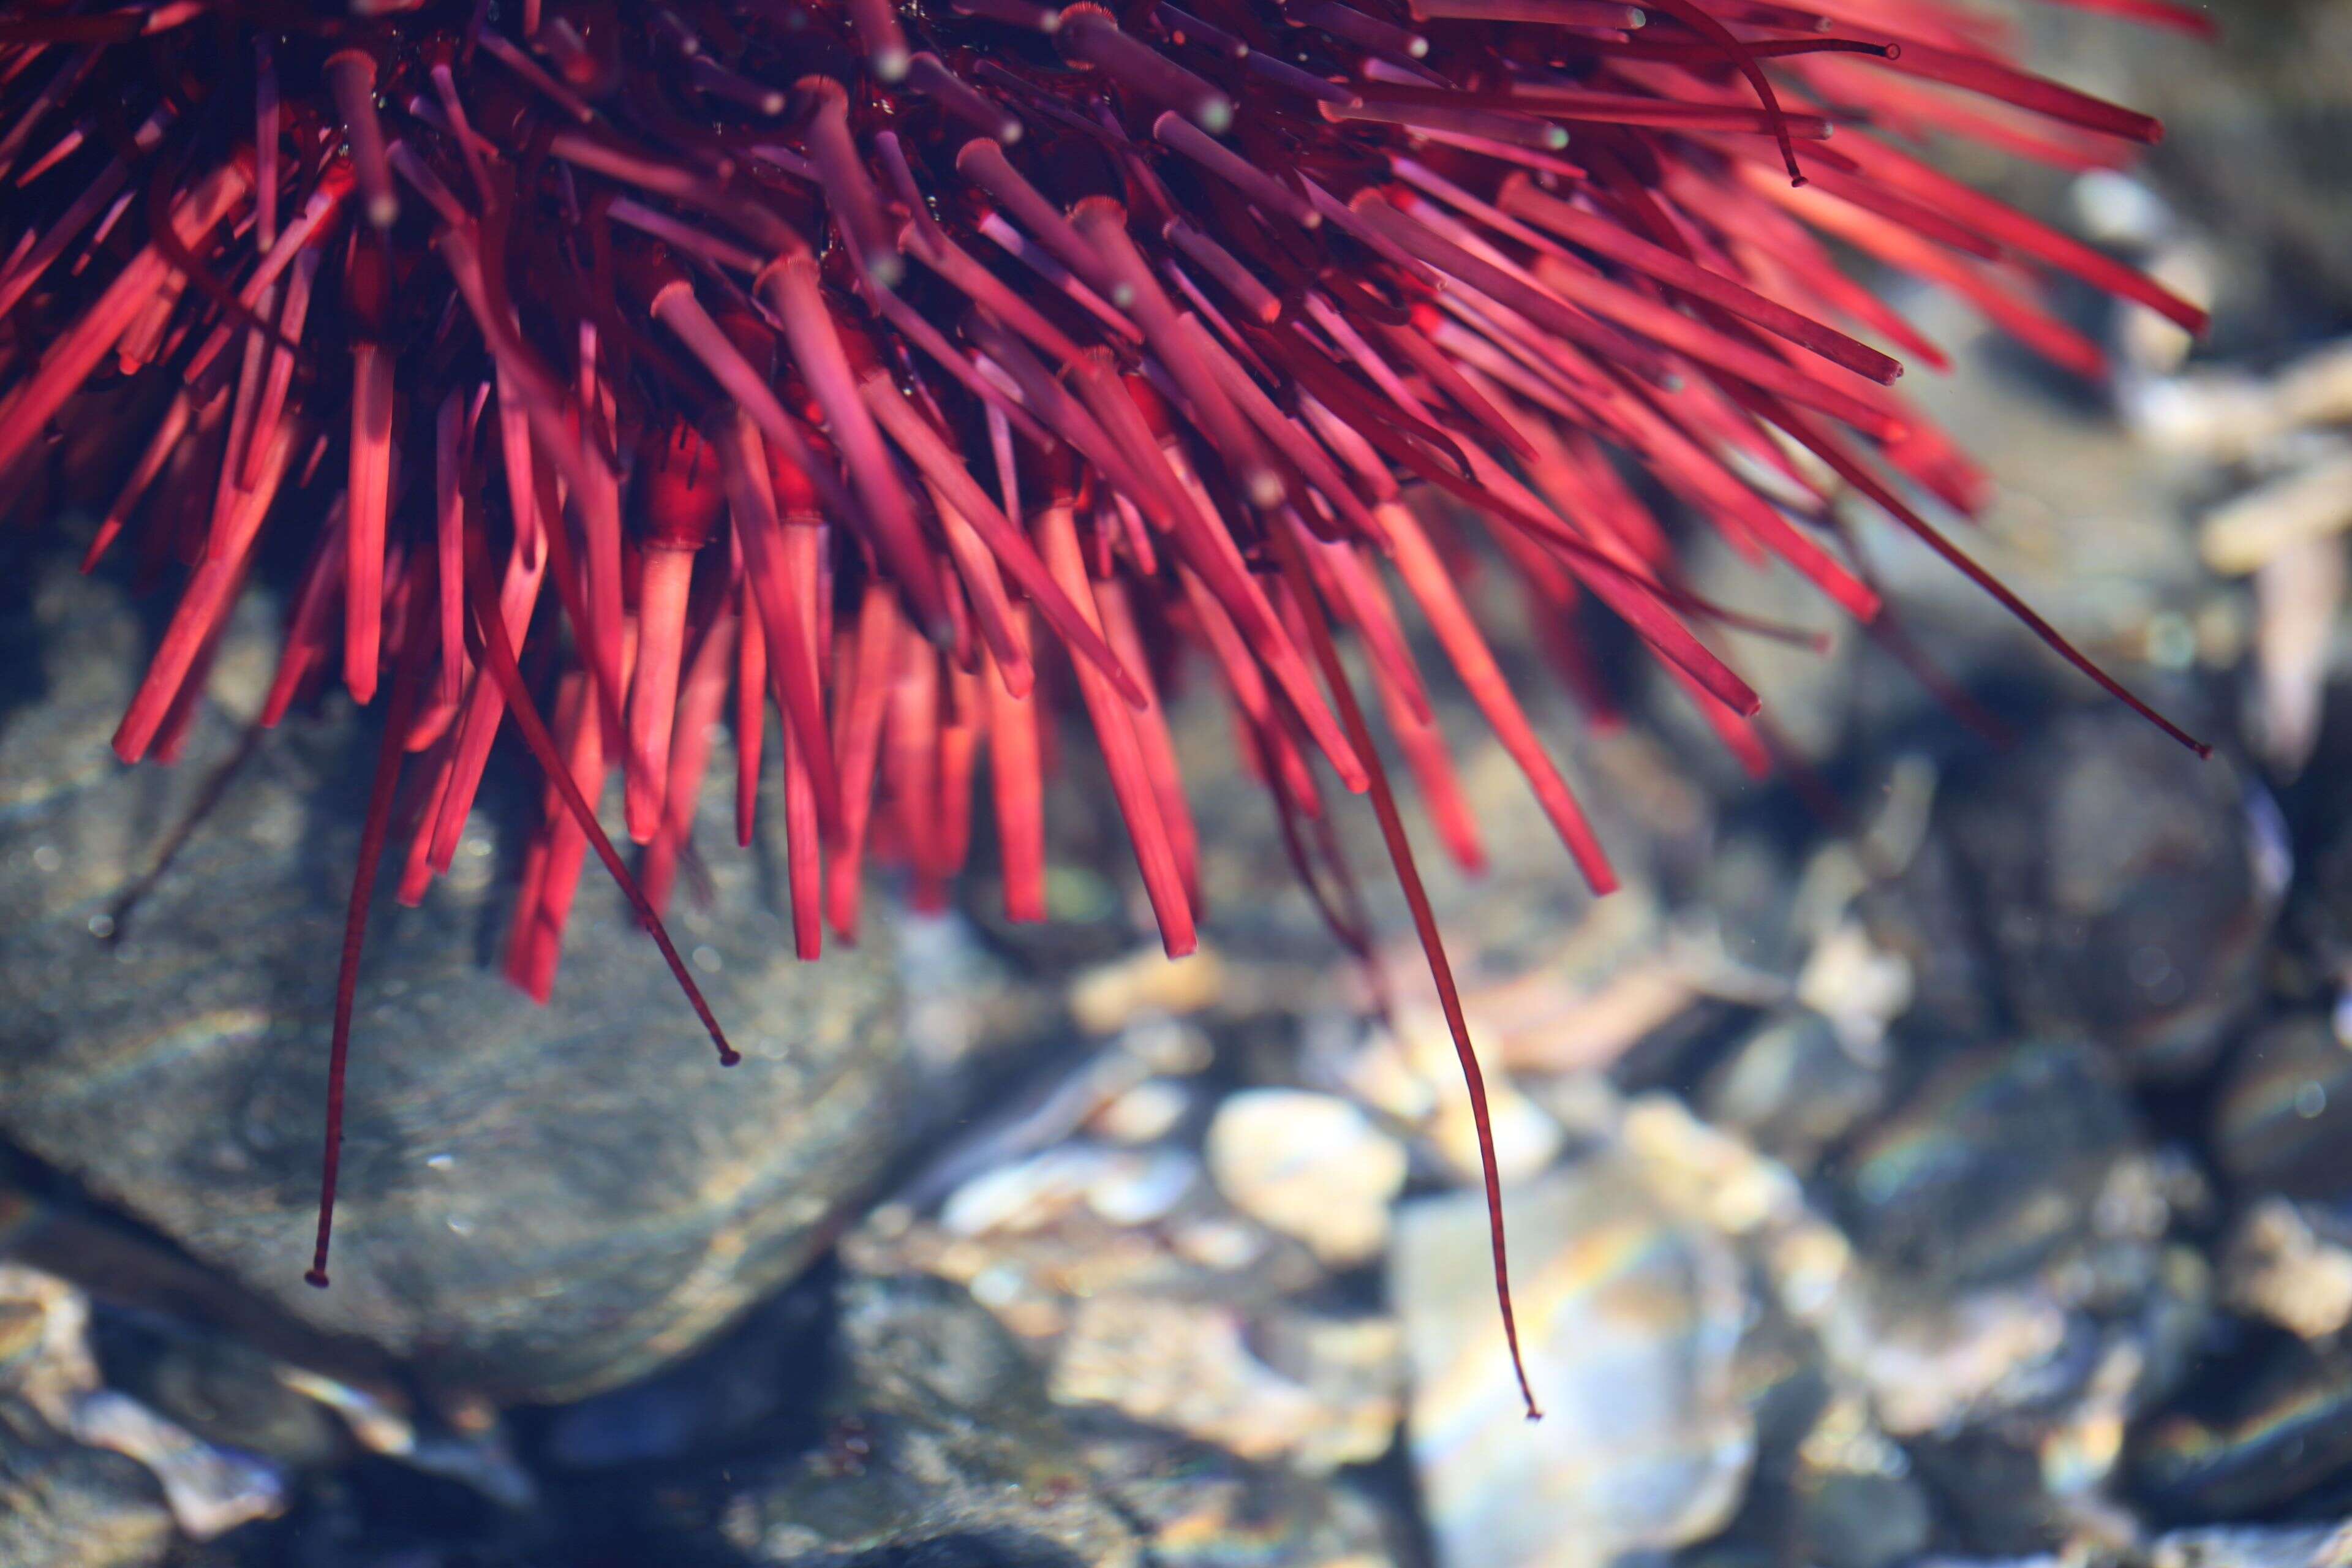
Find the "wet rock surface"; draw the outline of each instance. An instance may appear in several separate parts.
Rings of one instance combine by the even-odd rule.
[[[1911,1095],[1854,1144],[1842,1161],[1839,1205],[1858,1247],[1878,1267],[1928,1293],[1947,1295],[2032,1273],[2063,1251],[2090,1242],[2097,1201],[2135,1138],[2132,1110],[2088,1046],[2032,1041],[2011,1047],[1967,1052],[1939,1066]]]
[[[1524,1258],[1544,1260],[1520,1273],[1523,1342],[1535,1396],[1549,1414],[1531,1435],[1515,1383],[1492,1372],[1508,1364],[1482,1268],[1487,1226],[1482,1200],[1465,1194],[1406,1206],[1391,1267],[1391,1290],[1406,1331],[1416,1392],[1410,1414],[1412,1451],[1441,1560],[1467,1564],[1486,1556],[1528,1564],[1603,1563],[1629,1551],[1685,1545],[1717,1530],[1736,1506],[1753,1452],[1752,1428],[1733,1391],[1732,1363],[1744,1302],[1729,1247],[1720,1236],[1672,1212],[1624,1160],[1602,1155],[1514,1189],[1505,1210]]]
[[[1045,1568],[1071,1564],[1219,1564],[1241,1552],[1303,1564],[1386,1563],[1386,1521],[1369,1500],[1296,1476],[1255,1468],[1209,1447],[1098,1416],[1074,1415],[1049,1399],[1036,1366],[1009,1332],[961,1289],[925,1276],[854,1277],[842,1284],[832,1378],[816,1405],[817,1434],[807,1450],[783,1462],[728,1467],[724,1476],[664,1502],[642,1527],[685,1558],[799,1567],[875,1561]]]
[[[131,1458],[84,1447],[47,1430],[29,1407],[0,1401],[0,1560],[23,1568],[148,1568],[163,1561],[173,1542],[173,1522],[154,1477]]]
[[[2352,1055],[2329,1017],[2306,1014],[2273,1018],[2244,1038],[2220,1085],[2213,1110],[2212,1135],[2218,1164],[2229,1177],[2252,1188],[2311,1198],[2326,1198],[2352,1188],[2352,1149],[2346,1137],[2352,1121]]]
[[[1744,1135],[1761,1152],[1802,1169],[1811,1166],[1827,1149],[1843,1142],[1877,1110],[1886,1095],[1887,1053],[1883,1047],[1848,1042],[1828,1018],[1801,1009],[1786,1016],[1768,1020],[1735,1046],[1707,1074],[1696,1098],[1710,1122]]]
[[[1018,1349],[987,1313],[949,1285],[919,1280],[902,1285],[860,1279],[842,1290],[837,1372],[816,1408],[817,1441],[807,1452],[751,1477],[730,1477],[671,1527],[686,1536],[702,1528],[753,1563],[778,1564],[826,1563],[873,1555],[929,1553],[942,1560],[1044,1565],[1068,1563],[1135,1563],[1141,1560],[1135,1531],[1094,1486]]]
[[[1951,800],[1949,830],[1986,936],[1997,955],[2004,995],[2021,1026],[2042,1033],[2091,1033],[2141,1071],[2183,1077],[2203,1067],[2257,998],[2261,959],[2285,879],[2238,770],[2227,762],[2203,761],[2120,710],[2072,714]]]
[[[488,964],[505,912],[496,870],[520,849],[521,822],[476,819],[451,888],[415,910],[379,910],[361,980],[332,1290],[302,1284],[315,1194],[329,1020],[369,738],[342,720],[293,724],[266,738],[166,871],[127,912],[120,903],[237,742],[226,721],[202,721],[176,770],[123,770],[106,749],[131,668],[117,651],[142,638],[131,608],[108,587],[58,574],[42,583],[30,607],[44,663],[0,731],[0,1134],[322,1331],[369,1341],[441,1384],[505,1399],[564,1397],[625,1380],[679,1353],[803,1266],[918,1127],[895,1107],[927,1076],[903,1028],[897,967],[877,945],[797,966],[760,893],[765,868],[753,856],[714,857],[711,905],[682,911],[677,935],[747,1058],[725,1073],[611,888],[587,881],[554,1004],[541,1009]]]

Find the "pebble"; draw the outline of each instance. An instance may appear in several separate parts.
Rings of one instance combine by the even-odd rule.
[[[1507,1190],[1505,1205],[1527,1369],[1546,1420],[1529,1426],[1512,1375],[1495,1305],[1484,1202],[1473,1194],[1418,1199],[1402,1205],[1390,1263],[1390,1293],[1402,1320],[1413,1373],[1409,1446],[1440,1562],[1447,1568],[1536,1568],[1606,1563],[1623,1552],[1685,1545],[1722,1526],[1738,1501],[1753,1450],[1753,1427],[1730,1376],[1745,1304],[1732,1253],[1718,1237],[1668,1212],[1621,1155],[1606,1152]]]
[[[1811,1559],[1824,1568],[1883,1568],[1913,1558],[1927,1545],[1933,1535],[1932,1505],[1913,1474],[1907,1453],[1877,1431],[1859,1399],[1834,1399],[1800,1445],[1791,1485],[1800,1531]]]
[[[1886,1052],[1850,1047],[1839,1029],[1822,1015],[1807,1010],[1768,1021],[1735,1045],[1700,1087],[1697,1102],[1710,1122],[1745,1137],[1758,1148],[1797,1171],[1812,1171],[1826,1150],[1853,1131],[1879,1107],[1888,1092]]]
[[[2273,924],[2284,890],[2284,868],[2267,847],[2263,818],[2276,812],[2226,759],[2201,760],[2119,707],[2066,714],[1978,780],[1947,795],[1945,823],[1974,891],[1979,926],[1990,937],[2002,994],[2028,1033],[2091,1037],[2134,1071],[2178,1079],[2207,1066],[2255,1003]]]
[[[2136,1117],[2099,1054],[2078,1043],[2032,1041],[1967,1052],[1946,1061],[1856,1143],[1837,1170],[1841,1207],[1857,1246],[1876,1264],[1925,1292],[2013,1282],[2079,1252],[2098,1238],[2097,1202],[2117,1164],[2135,1150],[2139,1135]]]
[[[1471,1108],[1457,1052],[1444,1017],[1434,1007],[1399,1006],[1395,1031],[1375,1026],[1341,1068],[1342,1084],[1352,1095],[1392,1121],[1415,1131],[1420,1142],[1459,1183],[1482,1179],[1480,1131]],[[1497,1168],[1506,1183],[1528,1178],[1549,1166],[1568,1141],[1565,1130],[1508,1073],[1482,1055],[1488,1121]],[[1474,1044],[1489,1037],[1475,1015],[1470,1021]]]
[[[1390,1205],[1404,1187],[1408,1163],[1405,1148],[1348,1100],[1302,1090],[1264,1089],[1241,1091],[1222,1100],[1207,1131],[1205,1152],[1208,1168],[1220,1192],[1237,1210],[1307,1244],[1322,1262],[1338,1268],[1360,1264],[1381,1253],[1388,1241]]]
[[[892,1208],[851,1234],[843,1250],[854,1267],[875,1276],[929,1275],[961,1287],[1022,1343],[1044,1372],[1048,1397],[1059,1406],[1115,1410],[1145,1426],[1213,1444],[1236,1456],[1315,1475],[1376,1458],[1391,1445],[1401,1413],[1402,1352],[1394,1322],[1379,1315],[1339,1315],[1297,1305],[1296,1299],[1324,1281],[1334,1261],[1265,1217],[1245,1214],[1205,1174],[1202,1157],[1182,1143],[1125,1147],[1077,1137],[968,1180],[945,1197],[934,1217]],[[1402,1150],[1387,1141],[1391,1194],[1403,1181]],[[1264,1099],[1298,1091],[1257,1090],[1238,1095],[1245,1122]],[[1229,1131],[1210,1163],[1234,1163],[1235,1134]],[[1300,1098],[1363,1121],[1347,1103],[1300,1093]],[[1314,1232],[1316,1215],[1304,1210],[1290,1215]]]
[[[2335,1358],[2292,1341],[2240,1358],[2225,1375],[2209,1379],[2188,1399],[2157,1413],[2135,1430],[2128,1458],[2134,1492],[2151,1510],[2168,1521],[2210,1522],[2237,1520],[2267,1510],[2352,1468],[2352,1374]]]
[[[2221,1263],[2224,1302],[2248,1316],[2276,1324],[2306,1341],[2327,1341],[2352,1323],[2352,1237],[2341,1215],[2273,1194],[2256,1200],[2236,1219],[2225,1242]]]
[[[191,1539],[206,1542],[250,1521],[278,1517],[288,1506],[288,1485],[280,1471],[260,1459],[214,1447],[123,1394],[101,1390],[83,1399],[76,1407],[69,1435],[89,1447],[107,1449],[136,1460],[159,1479],[173,1519]]]
[[[0,1395],[0,1561],[14,1568],[151,1568],[162,1563],[175,1542],[173,1521],[154,1476],[132,1459],[75,1443],[51,1431],[29,1405]]]
[[[1395,1322],[1379,1316],[1346,1321],[1297,1312],[1280,1321],[1298,1376],[1287,1376],[1265,1363],[1244,1337],[1251,1325],[1239,1313],[1215,1303],[1105,1295],[1079,1303],[1052,1362],[1047,1392],[1059,1405],[1111,1406],[1138,1421],[1202,1439],[1248,1461],[1283,1460],[1306,1474],[1326,1474],[1344,1464],[1370,1462],[1390,1448],[1401,1415],[1402,1346]]]
[[[2299,1013],[2265,1023],[2235,1048],[2216,1098],[2211,1119],[2214,1156],[2224,1173],[2250,1188],[2320,1199],[2352,1191],[2352,1052],[2340,1038],[2332,1017]]]
[[[814,1437],[797,1453],[753,1455],[706,1468],[643,1499],[629,1535],[644,1561],[721,1561],[761,1568],[836,1568],[846,1563],[987,1564],[992,1568],[1225,1568],[1259,1562],[1308,1568],[1396,1568],[1387,1544],[1398,1522],[1353,1487],[1252,1465],[1200,1443],[1139,1426],[1123,1418],[1055,1405],[1027,1352],[958,1286],[916,1276],[852,1276],[843,1283],[838,1332],[815,1408]]]
[[[2213,1527],[2169,1531],[2155,1540],[2149,1552],[2150,1568],[2338,1568],[2352,1558],[2352,1522],[2259,1527]]]

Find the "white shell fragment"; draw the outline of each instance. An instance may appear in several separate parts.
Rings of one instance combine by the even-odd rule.
[[[1223,1195],[1243,1213],[1303,1242],[1327,1265],[1344,1267],[1368,1260],[1385,1247],[1389,1231],[1389,1205],[1404,1186],[1408,1159],[1402,1143],[1375,1126],[1361,1110],[1344,1100],[1301,1090],[1262,1089],[1235,1093],[1220,1106],[1208,1131],[1205,1152],[1213,1180]]]

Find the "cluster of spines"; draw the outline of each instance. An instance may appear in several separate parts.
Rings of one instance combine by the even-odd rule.
[[[771,702],[780,711],[792,926],[803,957],[857,930],[861,865],[885,847],[935,899],[969,853],[974,779],[986,755],[1008,915],[1045,916],[1045,680],[1076,689],[1169,952],[1194,945],[1201,854],[1160,699],[1178,648],[1205,653],[1308,879],[1318,763],[1376,805],[1477,1099],[1477,1068],[1380,757],[1333,638],[1353,633],[1388,729],[1448,852],[1474,870],[1482,858],[1388,574],[1403,590],[1596,890],[1613,885],[1604,850],[1490,652],[1456,568],[1465,543],[1401,501],[1422,482],[1483,519],[1563,678],[1604,722],[1610,689],[1577,629],[1590,602],[1625,623],[1752,767],[1769,763],[1751,690],[1692,627],[1747,622],[1680,586],[1667,531],[1622,471],[1628,459],[1751,558],[1779,557],[1866,622],[1880,601],[1835,534],[1835,487],[1864,494],[1986,586],[2093,678],[2139,707],[1942,536],[1896,485],[1973,510],[1977,470],[1890,389],[1901,366],[1825,315],[1937,364],[1936,347],[1835,265],[1829,239],[1958,293],[2058,364],[2094,374],[2098,349],[2040,302],[2025,264],[2068,273],[2198,328],[2200,312],[2110,258],[1962,185],[1898,143],[1953,132],[2065,167],[2098,167],[2155,123],[2012,67],[1991,24],[1933,0],[1201,0],[1196,7],[966,0],[920,11],[883,0],[528,0],[499,19],[469,0],[354,0],[347,13],[259,0],[0,7],[0,173],[27,216],[0,267],[0,475],[30,457],[86,387],[118,375],[157,386],[156,414],[89,551],[93,565],[138,524],[145,565],[185,564],[179,604],[115,738],[123,759],[173,758],[267,523],[312,532],[264,724],[331,679],[390,709],[339,989],[317,1280],[322,1281],[358,951],[380,859],[411,903],[450,865],[498,733],[510,717],[548,774],[545,825],[523,858],[508,971],[543,998],[590,849],[625,887],[721,1049],[733,1055],[662,930],[720,721],[734,721],[738,836],[751,836]],[[593,810],[615,772],[639,870],[623,862]],[[2081,0],[2136,20],[2201,28],[2169,0]]]

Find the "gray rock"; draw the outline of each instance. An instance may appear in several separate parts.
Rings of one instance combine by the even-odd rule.
[[[1801,1524],[1811,1560],[1828,1568],[1881,1568],[1914,1558],[1932,1537],[1930,1502],[1918,1485],[1906,1474],[1828,1465],[1809,1468],[1799,1476]]]
[[[835,1375],[821,1405],[822,1438],[807,1452],[776,1465],[729,1467],[709,1492],[688,1500],[677,1524],[709,1523],[728,1546],[752,1563],[797,1568],[921,1552],[942,1563],[1046,1568],[1076,1563],[1130,1564],[1142,1561],[1137,1532],[1094,1488],[1017,1345],[961,1290],[940,1282],[854,1280],[844,1287]]]
[[[1853,1148],[1839,1168],[1841,1205],[1856,1245],[1875,1268],[1913,1290],[1940,1293],[2017,1281],[2091,1244],[2100,1232],[2096,1206],[2117,1166],[2137,1145],[2134,1113],[2095,1051],[2077,1044],[2030,1043],[1968,1053],[1946,1062]]]
[[[2335,1358],[2290,1342],[2255,1357],[2202,1390],[2207,1397],[2158,1413],[2134,1431],[2128,1458],[2133,1489],[2151,1510],[2166,1520],[2200,1522],[2246,1518],[2295,1498],[2306,1489],[2352,1469],[2352,1372]]]
[[[1410,1447],[1440,1562],[1446,1568],[1590,1568],[1628,1552],[1687,1544],[1721,1528],[1739,1501],[1754,1451],[1754,1425],[1733,1384],[1734,1355],[1748,1300],[1725,1238],[1671,1211],[1622,1152],[1608,1151],[1506,1191],[1515,1288],[1529,1379],[1547,1418],[1528,1426],[1509,1365],[1494,1299],[1484,1202],[1472,1193],[1413,1201],[1401,1211],[1391,1264],[1391,1295],[1404,1326],[1414,1374]]]
[[[2166,1533],[2154,1542],[2148,1556],[2153,1568],[2320,1568],[2342,1561],[2352,1545],[2352,1527],[2337,1524],[2187,1529]]]
[[[1683,1568],[1734,1568],[1739,1549],[1759,1551],[1766,1562],[1795,1560],[1832,1568],[1885,1568],[1916,1556],[1933,1538],[1931,1508],[1903,1449],[1874,1426],[1865,1399],[1835,1391],[1841,1380],[1815,1337],[1783,1310],[1769,1290],[1757,1293],[1755,1315],[1741,1337],[1737,1370],[1745,1402],[1754,1413],[1758,1440],[1757,1464],[1739,1515],[1720,1540],[1676,1554]]]
[[[2250,1187],[2305,1197],[2327,1197],[2352,1187],[2352,1056],[2327,1018],[2301,1015],[2265,1025],[2237,1048],[2213,1110],[2214,1157],[2227,1174]]]
[[[1709,844],[1705,858],[1668,882],[1669,895],[1685,918],[1711,929],[1726,957],[1750,971],[1793,979],[1805,957],[1810,933],[1802,928],[1800,900],[1803,858],[1780,833],[1756,826],[1726,823]]]
[[[1006,1332],[960,1288],[933,1279],[852,1277],[843,1288],[838,1339],[814,1444],[789,1458],[731,1463],[709,1482],[657,1497],[644,1533],[675,1558],[700,1553],[768,1568],[832,1568],[881,1562],[970,1568],[1122,1568],[1147,1563],[1170,1568],[1210,1568],[1244,1559],[1303,1565],[1388,1564],[1389,1521],[1366,1499],[1322,1481],[1244,1465],[1213,1450],[1107,1417],[1068,1416],[1050,1404],[1035,1367]]]
[[[1884,1066],[1866,1061],[1843,1041],[1830,1021],[1812,1012],[1801,1010],[1761,1025],[1709,1072],[1699,1091],[1698,1108],[1710,1122],[1745,1136],[1759,1151],[1802,1173],[1811,1171],[1822,1151],[1845,1137],[1876,1110],[1885,1094]]]
[[[161,1562],[175,1539],[173,1522],[154,1479],[139,1463],[120,1455],[80,1447],[47,1430],[32,1410],[14,1400],[0,1401],[0,1561],[14,1568],[143,1568]]]
[[[831,1310],[832,1271],[821,1267],[768,1302],[761,1303],[720,1338],[649,1377],[566,1405],[552,1415],[538,1454],[552,1468],[591,1471],[664,1461],[755,1439],[763,1425],[788,1420],[812,1392],[814,1362],[824,1345],[819,1336]]]
[[[2057,1549],[2068,1540],[2070,1519],[2063,1504],[2047,1491],[2032,1449],[1991,1429],[1978,1427],[1915,1441],[1910,1449],[1920,1477],[1942,1505],[1953,1550],[2000,1559],[2027,1559],[2035,1552]]]
[[[1240,1464],[1219,1451],[1152,1435],[1115,1433],[1090,1436],[1085,1449],[1116,1502],[1146,1534],[1150,1562],[1163,1568],[1232,1568],[1264,1562],[1318,1568],[1395,1568],[1410,1559],[1396,1544],[1404,1532],[1398,1520],[1366,1491],[1350,1484]]]
[[[1962,1040],[1983,1038],[1998,1031],[1999,990],[1988,945],[1977,925],[1975,907],[1957,854],[1946,835],[1928,833],[1894,877],[1863,890],[1856,907],[1874,944],[1904,959],[1913,977],[1914,999],[1903,1025],[1907,1034]]]
[[[53,574],[33,590],[28,618],[0,624],[9,688],[0,720],[0,1132],[321,1331],[375,1342],[443,1385],[509,1399],[568,1398],[635,1376],[690,1348],[803,1266],[926,1118],[951,1112],[970,1039],[940,1051],[900,1029],[898,969],[880,942],[802,967],[766,892],[782,869],[765,856],[712,853],[709,905],[681,900],[671,927],[746,1060],[723,1073],[656,953],[591,859],[552,1006],[538,1009],[493,969],[530,810],[513,797],[528,766],[493,763],[510,792],[478,811],[456,874],[415,910],[378,908],[362,975],[332,1290],[303,1286],[317,1176],[333,977],[374,735],[341,707],[269,735],[111,944],[94,935],[235,742],[227,719],[200,718],[180,767],[122,769],[107,750],[144,639],[132,609],[108,585]],[[254,616],[225,648],[215,690],[234,706],[269,668],[275,640]],[[714,816],[700,841],[727,841]]]
[[[345,1458],[351,1446],[326,1407],[289,1385],[280,1364],[242,1342],[184,1331],[164,1336],[128,1355],[115,1350],[110,1360],[120,1386],[201,1440],[295,1467],[321,1470]]]
[[[2002,760],[1980,786],[1956,791],[1947,820],[2010,1006],[2025,1030],[2044,1035],[2084,1035],[2114,1049],[2137,1071],[2177,1077],[2202,1068],[2254,1000],[2281,888],[2258,843],[2243,781],[2220,758],[2203,762],[2118,707],[2064,716],[2022,752]]]

